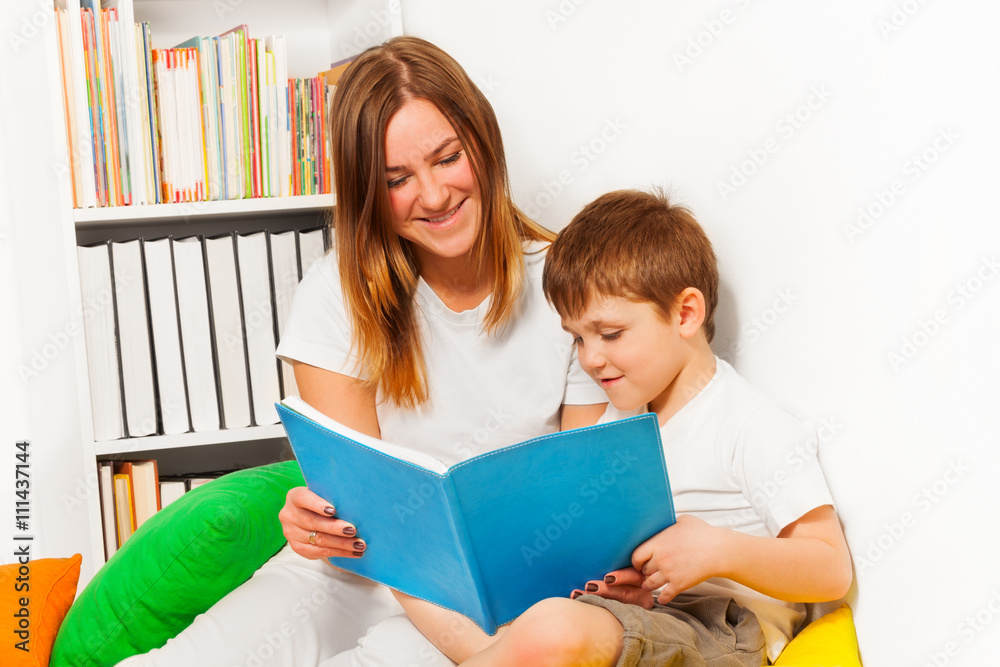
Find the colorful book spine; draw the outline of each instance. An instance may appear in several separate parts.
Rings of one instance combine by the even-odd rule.
[[[170,49],[153,49],[150,24],[135,21],[131,1],[123,0],[102,8],[99,0],[72,0],[56,13],[59,52],[67,123],[66,136],[74,207],[115,206],[328,193],[332,191],[328,127],[331,90],[325,75],[309,78],[289,78],[284,36],[251,39],[246,24],[214,37],[196,37]]]

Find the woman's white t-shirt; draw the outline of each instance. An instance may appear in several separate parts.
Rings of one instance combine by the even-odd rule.
[[[457,313],[447,308],[426,282],[420,279],[414,296],[429,390],[429,400],[415,409],[402,409],[378,396],[376,408],[382,439],[417,448],[450,465],[476,455],[559,429],[560,406],[606,403],[606,394],[579,368],[571,336],[562,330],[559,316],[544,298],[541,285],[545,245],[533,242],[525,249],[525,286],[507,325],[495,334],[484,331],[483,321],[491,303],[489,298],[473,309]],[[277,352],[280,359],[297,361],[353,377],[362,376],[351,349],[352,337],[334,251],[317,261],[298,286]]]

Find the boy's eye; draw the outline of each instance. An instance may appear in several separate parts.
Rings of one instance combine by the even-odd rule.
[[[620,330],[614,332],[603,334],[601,336],[603,340],[608,341],[612,341],[618,339],[622,334],[624,330]]]

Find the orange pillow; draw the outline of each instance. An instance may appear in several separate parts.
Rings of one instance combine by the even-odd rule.
[[[82,556],[77,554],[69,558],[32,560],[26,564],[15,563],[0,566],[0,634],[4,639],[0,644],[0,663],[6,667],[47,667],[58,630],[75,596],[81,568]]]

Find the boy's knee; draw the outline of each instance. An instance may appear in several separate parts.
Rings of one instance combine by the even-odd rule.
[[[517,664],[533,667],[551,667],[561,665],[614,665],[621,650],[622,628],[615,618],[604,609],[561,598],[551,598],[538,603],[525,612],[515,623],[519,625],[511,647],[517,653]]]

